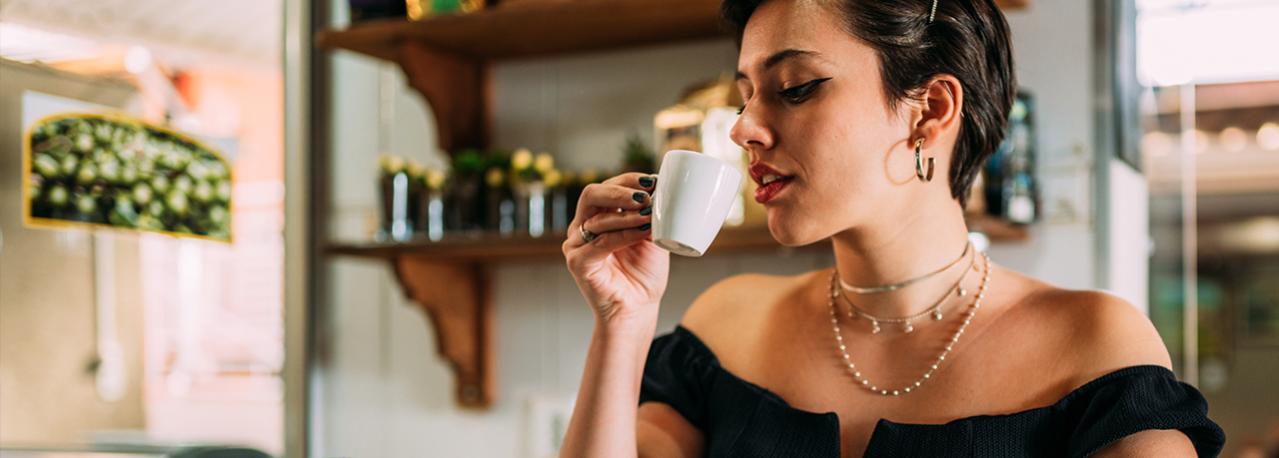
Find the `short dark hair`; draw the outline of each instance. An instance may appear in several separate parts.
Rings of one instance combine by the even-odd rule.
[[[932,0],[824,0],[839,15],[845,30],[875,50],[881,62],[880,72],[890,109],[905,97],[920,97],[926,83],[937,74],[951,74],[959,80],[965,95],[960,128],[950,169],[951,194],[964,206],[967,201],[969,188],[985,162],[998,147],[1006,133],[1008,114],[1016,93],[1009,27],[1002,13],[992,0],[938,0],[934,20],[929,22]],[[739,47],[746,24],[752,14],[765,0],[724,0],[721,6],[722,16],[734,33]]]

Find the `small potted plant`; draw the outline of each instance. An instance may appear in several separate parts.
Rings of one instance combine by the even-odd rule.
[[[553,157],[544,152],[535,155],[525,147],[515,151],[511,159],[511,187],[516,199],[516,224],[520,231],[525,232],[534,237],[539,237],[545,233],[547,228],[547,188],[544,179],[546,173],[554,168]]]
[[[480,199],[484,168],[484,158],[478,150],[468,149],[459,152],[453,156],[452,167],[453,178],[452,185],[446,195],[446,210],[447,214],[446,225],[451,225],[450,229],[461,231],[478,231],[483,230],[483,224],[482,215],[483,203]]]

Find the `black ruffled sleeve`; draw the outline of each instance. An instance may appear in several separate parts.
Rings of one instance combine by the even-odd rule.
[[[654,401],[668,404],[698,429],[705,431],[709,417],[708,404],[711,385],[714,381],[714,369],[717,362],[711,352],[698,340],[681,327],[677,327],[672,332],[658,337],[652,342],[643,372],[639,403]]]
[[[1108,374],[1093,381],[1073,392],[1060,403],[1067,411],[1073,427],[1068,442],[1070,446],[1069,456],[1086,456],[1128,435],[1151,429],[1179,429],[1190,438],[1199,456],[1215,456],[1220,453],[1225,441],[1224,432],[1207,417],[1207,404],[1200,392],[1190,385],[1178,381],[1172,372],[1163,367],[1147,365],[1126,368]]]

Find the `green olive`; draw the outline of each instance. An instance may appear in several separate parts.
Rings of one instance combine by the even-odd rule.
[[[132,197],[137,203],[145,205],[152,201],[152,189],[146,183],[137,183],[132,190]]]
[[[123,162],[133,162],[137,160],[139,156],[139,152],[137,148],[127,144],[116,150],[118,155]]]
[[[193,188],[194,184],[192,178],[188,176],[184,175],[179,175],[174,181],[174,189],[184,194],[190,194]]]
[[[99,124],[95,130],[95,136],[98,141],[105,143],[110,141],[112,137],[113,132],[112,125],[105,123],[101,123],[103,124]]]
[[[78,150],[83,153],[87,153],[91,151],[94,145],[93,138],[90,134],[85,133],[80,135],[76,137],[76,141],[75,145]]]
[[[168,191],[170,187],[170,182],[168,178],[164,175],[158,175],[151,179],[150,185],[155,191],[160,193],[164,193]]]
[[[204,180],[209,174],[209,169],[201,162],[197,161],[192,163],[186,168],[186,172],[193,180]]]
[[[68,176],[76,173],[79,167],[79,158],[75,155],[68,155],[63,158],[61,165],[63,175]]]
[[[158,200],[152,200],[147,206],[147,213],[153,217],[158,218],[162,217],[165,212],[165,207],[163,203]]]
[[[180,216],[184,216],[187,213],[189,205],[189,201],[186,194],[175,189],[169,192],[166,197],[165,202],[169,210],[175,214]]]
[[[56,159],[49,155],[41,153],[36,155],[33,161],[33,167],[37,174],[50,179],[57,178],[60,174],[60,168]]]
[[[70,195],[66,188],[62,185],[55,185],[49,189],[47,197],[49,203],[55,207],[64,207],[69,201]]]
[[[124,185],[132,185],[138,181],[139,175],[137,167],[133,164],[129,164],[124,166],[120,172],[119,182]]]
[[[97,179],[98,173],[97,167],[92,163],[85,163],[80,167],[76,177],[77,182],[83,185],[89,185]]]
[[[96,200],[91,195],[79,195],[76,200],[76,207],[79,212],[84,215],[89,215],[95,212],[97,208]]]
[[[193,191],[193,197],[199,202],[207,204],[212,201],[215,196],[213,187],[206,181],[199,181]]]
[[[99,166],[99,171],[103,179],[112,183],[119,183],[121,176],[121,172],[119,162],[116,160],[112,159],[101,162]]]
[[[208,215],[211,222],[218,226],[224,226],[227,224],[229,217],[229,213],[225,207],[217,206],[210,208]]]
[[[216,187],[216,194],[219,201],[224,202],[228,202],[231,200],[232,192],[232,187],[229,181],[219,181]]]

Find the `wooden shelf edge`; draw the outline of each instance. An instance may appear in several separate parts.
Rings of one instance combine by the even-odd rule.
[[[504,237],[491,234],[476,233],[447,236],[439,241],[418,240],[406,242],[339,243],[326,246],[325,253],[335,255],[388,259],[405,254],[423,255],[435,260],[462,262],[480,262],[519,259],[553,258],[562,256],[561,245],[566,237],[565,232],[548,232],[540,237],[533,237],[523,234]],[[708,255],[719,253],[785,248],[775,242],[766,227],[729,227],[722,230],[708,251]]]
[[[969,215],[965,218],[970,232],[978,232],[984,234],[993,242],[1002,243],[1025,242],[1030,239],[1029,230],[1027,226],[1013,223],[986,215]]]
[[[996,0],[996,5],[1004,12],[1024,9],[1029,7],[1031,3],[1031,0]]]
[[[328,255],[363,257],[377,259],[393,259],[402,255],[424,256],[436,261],[463,262],[495,262],[509,260],[558,258],[562,255],[561,246],[566,236],[564,232],[551,232],[539,237],[516,235],[505,237],[479,233],[447,236],[444,240],[434,242],[422,240],[405,242],[340,243],[328,245],[325,250]],[[767,227],[761,226],[724,227],[708,251],[708,255],[790,249],[807,250],[827,247],[826,243],[816,243],[796,248],[788,248],[776,243]],[[970,231],[981,232],[996,243],[1023,242],[1029,240],[1028,227],[1011,223],[991,217],[970,215],[966,219]]]
[[[404,40],[417,41],[438,50],[485,60],[496,60],[586,52],[723,36],[718,13],[719,0],[541,0],[500,5],[470,14],[447,15],[416,21],[401,19],[384,19],[357,23],[344,30],[323,30],[315,36],[316,45],[322,49],[346,49],[383,59],[395,60],[397,43]]]

